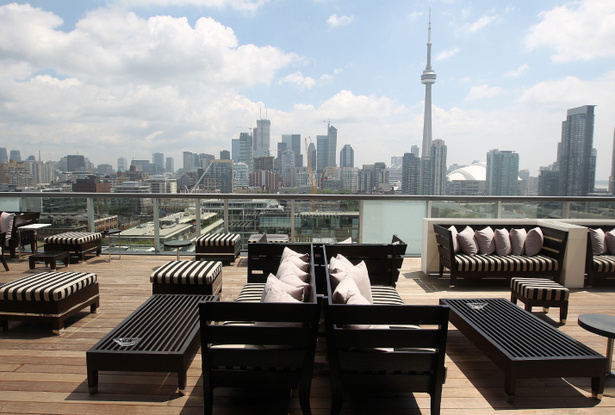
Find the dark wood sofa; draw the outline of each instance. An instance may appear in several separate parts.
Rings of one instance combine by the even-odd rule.
[[[289,390],[298,387],[301,408],[304,413],[310,413],[310,393],[316,344],[321,307],[316,295],[314,280],[313,248],[311,244],[279,244],[256,243],[248,245],[248,270],[247,283],[236,302],[200,302],[201,340],[204,401],[205,413],[211,414],[213,405],[213,389],[219,387],[233,387],[254,389],[261,388],[268,390],[279,388]],[[268,275],[277,271],[281,256],[285,247],[308,254],[310,259],[310,286],[301,302],[289,302],[269,303],[259,302]]]
[[[360,245],[340,245],[324,246],[326,291],[324,309],[327,344],[327,355],[331,370],[332,413],[338,413],[342,408],[344,392],[372,392],[376,389],[388,392],[427,392],[431,396],[431,414],[440,414],[441,395],[446,372],[444,364],[447,338],[449,308],[445,306],[427,306],[407,305],[377,300],[377,291],[380,286],[393,291],[399,272],[399,268],[388,266],[391,262],[387,255],[386,246],[372,247],[371,252]],[[334,303],[328,260],[338,254],[342,254],[355,265],[365,260],[374,297],[372,306]]]
[[[25,225],[29,225],[38,222],[40,218],[40,212],[6,212],[15,214],[11,231],[11,238],[7,241],[5,241],[6,246],[9,250],[11,259],[16,257],[16,252],[19,246],[23,247],[30,244],[31,251],[35,252],[37,244],[36,238],[36,234],[34,230],[28,230],[18,231],[18,228]]]
[[[585,272],[586,274],[586,286],[594,286],[603,283],[607,280],[615,279],[615,255],[610,254],[608,252],[602,255],[594,255],[592,247],[592,236],[590,230],[593,229],[601,229],[606,233],[612,231],[615,227],[615,226],[588,226]]]
[[[467,281],[474,281],[485,278],[509,278],[515,276],[550,278],[561,284],[561,279],[568,236],[568,232],[538,225],[506,224],[493,224],[489,225],[471,224],[463,224],[459,225],[449,224],[443,225],[433,224],[439,256],[439,274],[442,278],[445,269],[450,270],[450,284],[454,285],[459,277]],[[455,253],[451,231],[448,229],[454,225],[460,233],[467,226],[471,227],[474,231],[483,229],[489,226],[494,230],[506,228],[509,232],[514,228],[523,228],[527,231],[538,226],[543,233],[544,239],[541,251],[535,256],[515,255],[499,256],[495,254],[483,255],[468,255],[461,252]]]

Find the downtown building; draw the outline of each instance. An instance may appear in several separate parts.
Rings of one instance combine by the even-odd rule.
[[[519,154],[513,151],[505,151],[494,149],[487,153],[486,173],[485,194],[491,196],[519,196]]]

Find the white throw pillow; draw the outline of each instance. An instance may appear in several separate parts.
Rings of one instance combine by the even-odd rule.
[[[512,251],[509,231],[504,228],[495,230],[494,239],[496,251],[496,255],[503,256],[510,255]]]
[[[5,232],[5,239],[7,242],[11,239],[13,222],[14,220],[14,213],[12,213],[2,212],[0,216],[0,231]]]
[[[467,226],[464,230],[458,233],[457,238],[459,243],[460,249],[464,254],[470,255],[474,255],[478,253],[478,246],[475,237],[475,232],[471,227]]]
[[[332,288],[335,290],[340,282],[345,278],[351,277],[355,282],[362,296],[366,298],[371,303],[373,303],[370,280],[367,268],[365,262],[361,261],[358,265],[345,269],[338,269],[334,272],[330,273],[330,277]]]
[[[525,244],[527,236],[527,231],[523,228],[514,228],[510,231],[511,249],[511,253],[514,255],[523,255],[525,252]]]
[[[310,267],[310,263],[305,261],[299,256],[287,256],[286,258],[281,260],[280,265],[285,263],[288,262],[292,263],[297,266],[300,270],[304,272],[308,272]]]
[[[606,234],[601,228],[593,229],[589,228],[592,250],[593,255],[602,255],[607,253],[607,249]]]
[[[274,276],[275,275],[270,274],[267,279],[261,298],[261,302],[265,302],[268,295],[279,297],[282,292],[286,293],[296,300],[301,301],[303,297],[304,291],[304,287],[296,287],[280,280]],[[269,294],[273,291],[273,294]]]
[[[281,262],[288,258],[292,256],[301,258],[304,261],[309,261],[309,255],[306,253],[299,253],[293,250],[288,247],[284,247],[281,258]]]
[[[525,254],[528,256],[533,256],[538,254],[542,249],[544,238],[542,231],[539,227],[535,227],[528,232],[525,244]]]
[[[298,303],[302,302],[295,298],[287,292],[277,287],[274,287],[267,292],[264,296],[261,301],[265,303],[273,303],[271,302],[280,303]]]
[[[606,231],[605,237],[606,235],[606,241],[608,253],[612,255],[615,255],[615,229],[612,230],[607,232]]]
[[[309,282],[309,273],[303,271],[293,263],[288,261],[284,261],[286,262],[281,263],[275,275],[278,279],[287,274],[293,274],[299,277],[303,282]]]
[[[493,229],[489,226],[475,232],[475,237],[478,247],[478,253],[484,255],[493,254],[495,251],[494,233]]]
[[[359,288],[356,283],[352,277],[345,277],[340,281],[332,295],[332,299],[333,303],[340,304],[363,304],[367,305],[371,303],[361,295]]]
[[[458,253],[460,250],[459,243],[457,239],[458,232],[455,226],[452,226],[447,229],[451,232],[451,238],[453,245],[453,249],[454,253]]]

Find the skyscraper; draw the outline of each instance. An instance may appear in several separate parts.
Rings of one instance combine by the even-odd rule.
[[[340,152],[340,167],[344,168],[345,167],[354,167],[354,151],[350,144],[349,146],[349,144],[344,145],[344,146]]]
[[[160,172],[164,171],[164,154],[162,153],[153,153],[152,156],[152,162],[155,167],[156,172]]]
[[[0,164],[6,164],[9,162],[7,150],[5,147],[0,147]]]
[[[174,158],[172,157],[167,157],[165,161],[165,168],[166,172],[171,173],[175,172],[174,171]]]
[[[18,162],[22,162],[21,157],[20,150],[10,150],[9,157],[9,161],[14,160]]]
[[[435,190],[436,183],[435,176],[440,177],[440,172],[435,172],[435,162],[431,159],[432,141],[432,110],[431,87],[436,81],[436,75],[431,65],[431,12],[430,14],[428,28],[427,57],[426,67],[421,76],[421,83],[425,85],[425,100],[424,117],[423,140],[421,152],[420,173],[420,193],[425,195],[436,194],[441,194]]]
[[[558,164],[560,175],[559,191],[561,196],[584,196],[593,191],[593,186],[595,178],[595,164],[592,168],[592,159],[594,124],[594,111],[595,105],[585,105],[585,106],[569,109],[567,113],[567,119],[562,124],[562,139],[558,149]]]
[[[420,159],[413,153],[405,153],[403,157],[402,168],[402,178],[401,182],[402,186],[402,194],[416,195],[419,194],[420,188]]]
[[[245,163],[248,167],[250,172],[254,171],[253,170],[253,162],[252,139],[252,134],[243,132],[245,133],[240,133],[239,142],[239,153],[238,162]]]
[[[124,172],[128,170],[128,163],[126,158],[124,157],[119,157],[117,160],[117,171],[120,172]]]
[[[430,194],[437,195],[442,195],[446,194],[446,184],[447,162],[447,147],[444,141],[440,139],[432,140],[431,152],[430,150],[432,165],[432,171],[433,183],[430,188],[433,190]]]
[[[253,149],[252,147],[254,157],[266,156],[270,155],[270,130],[271,124],[270,120],[264,119],[258,119],[257,122],[257,127],[253,129]]]
[[[282,134],[282,142],[285,142],[287,145],[287,149],[292,150],[295,156],[295,167],[303,167],[303,157],[301,153],[302,142],[301,141],[301,134]]]
[[[318,171],[323,171],[327,167],[336,167],[337,165],[336,161],[337,153],[337,129],[329,124],[327,130],[327,135],[317,135],[317,167]]]
[[[486,191],[486,195],[505,196],[518,196],[519,192],[519,154],[513,151],[502,151],[495,149],[487,152]]]

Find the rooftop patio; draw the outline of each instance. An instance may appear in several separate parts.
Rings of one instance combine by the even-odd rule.
[[[0,413],[203,413],[203,404],[200,353],[196,357],[188,372],[188,382],[184,397],[177,392],[176,374],[117,372],[101,372],[99,392],[93,396],[88,393],[85,352],[151,295],[149,276],[154,268],[175,257],[159,255],[123,255],[120,261],[114,255],[111,262],[105,262],[106,254],[78,264],[71,264],[67,270],[97,273],[99,279],[101,303],[97,314],[81,313],[67,321],[67,326],[62,336],[54,336],[49,326],[44,324],[10,322],[10,331],[0,333]],[[504,373],[451,325],[447,350],[448,377],[444,387],[442,405],[444,414],[460,413],[483,414],[512,409],[517,414],[551,414],[572,413],[605,414],[615,412],[615,380],[608,378],[602,402],[591,398],[589,378],[519,380],[514,403],[508,403],[504,388]],[[504,283],[449,287],[447,278],[441,279],[421,273],[420,258],[405,258],[397,288],[406,304],[437,304],[440,298],[481,297],[509,297],[509,287]],[[615,314],[615,288],[572,289],[568,323],[559,329],[603,354],[606,349],[606,339],[582,329],[577,323],[577,315],[589,312]],[[293,394],[288,403],[282,396],[246,395],[245,391],[238,392],[228,389],[216,389],[213,409],[217,413],[285,413],[287,405],[290,413],[300,413],[298,397]],[[403,396],[365,396],[344,402],[342,413],[373,413],[384,414],[429,412],[429,395],[416,393]],[[330,393],[324,339],[320,339],[311,397],[312,414],[330,413]],[[224,267],[222,300],[235,299],[246,278],[245,258],[241,257],[234,265]],[[30,274],[27,259],[20,260],[9,260],[10,272],[0,271],[0,284]],[[552,309],[547,313],[537,313],[551,324],[557,325],[559,310]],[[47,270],[39,264],[37,271]]]

